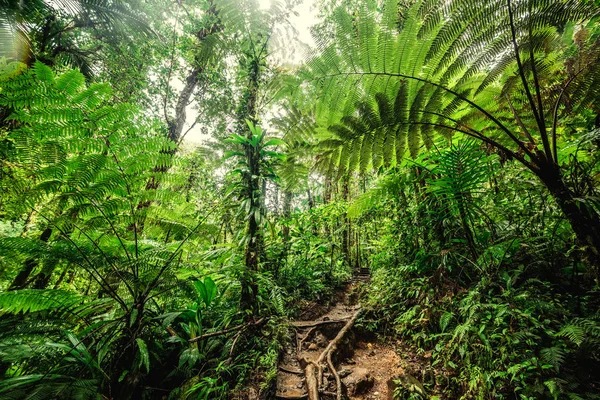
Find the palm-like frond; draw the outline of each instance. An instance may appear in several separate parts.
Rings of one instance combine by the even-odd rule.
[[[553,156],[551,148],[556,145],[556,136],[544,128],[556,123],[556,112],[574,96],[579,106],[598,98],[597,90],[592,86],[600,74],[592,67],[598,59],[597,45],[593,44],[580,51],[582,61],[576,68],[564,69],[547,55],[552,51],[562,51],[564,41],[573,43],[573,38],[561,35],[565,27],[594,20],[600,11],[592,2],[575,1],[493,0],[478,5],[469,0],[454,0],[447,3],[416,1],[407,6],[391,0],[378,7],[373,3],[361,3],[353,14],[338,8],[333,17],[334,36],[318,38],[319,51],[308,63],[301,77],[312,82],[319,96],[317,116],[330,124],[346,123],[348,115],[366,121],[370,116],[390,113],[378,96],[396,100],[394,122],[402,121],[410,126],[394,130],[390,119],[378,120],[387,129],[363,129],[353,122],[353,142],[339,145],[340,158],[331,158],[342,171],[357,166],[363,171],[385,165],[386,158],[391,165],[403,156],[406,147],[414,158],[422,146],[431,147],[435,134],[449,135],[456,132],[479,139],[518,159],[521,153],[534,158],[538,154],[523,143],[528,141],[542,150],[550,160]],[[390,159],[391,131],[396,133],[395,147],[396,159]],[[506,102],[510,99],[512,110]]]
[[[59,0],[55,1],[41,0],[24,1],[2,0],[0,10],[0,57],[24,61],[31,65],[35,59],[53,63],[61,60],[67,65],[79,68],[86,76],[92,75],[94,56],[98,48],[87,48],[79,41],[70,37],[67,33],[75,29],[103,29],[111,35],[126,38],[128,33],[133,31],[138,35],[156,36],[143,13],[126,1],[84,0]]]

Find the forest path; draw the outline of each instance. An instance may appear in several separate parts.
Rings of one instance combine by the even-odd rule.
[[[319,400],[336,399],[342,391],[350,400],[383,400],[392,399],[393,391],[393,378],[403,373],[400,363],[400,359],[393,346],[379,342],[373,338],[367,338],[353,327],[354,320],[360,312],[360,306],[356,304],[351,294],[355,283],[347,285],[344,291],[338,294],[336,303],[326,312],[317,318],[307,321],[292,321],[295,337],[285,351],[279,365],[276,398],[285,400],[298,399]],[[331,369],[330,364],[334,365],[335,373]]]

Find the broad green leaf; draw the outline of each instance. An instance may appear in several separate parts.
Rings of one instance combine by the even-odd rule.
[[[216,284],[214,282],[210,277],[206,277],[204,281],[204,285],[206,290],[207,296],[207,297],[205,301],[207,306],[209,306],[212,302],[216,296],[217,292]]]
[[[198,280],[194,282],[194,286],[195,286],[199,296],[205,303],[207,303],[208,295],[207,290],[204,283]]]
[[[271,138],[263,144],[263,147],[273,146],[282,145],[286,145],[286,143],[284,140],[276,138]]]
[[[139,367],[143,366],[145,367],[147,374],[150,370],[150,362],[149,353],[147,347],[147,346],[144,340],[140,338],[136,338],[136,340],[140,353],[140,360],[138,366]]]

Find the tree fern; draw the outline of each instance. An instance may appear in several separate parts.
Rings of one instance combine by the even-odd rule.
[[[186,225],[170,221],[151,207],[137,209],[140,202],[157,199],[166,205],[183,197],[167,189],[145,190],[149,179],[160,180],[167,174],[156,167],[179,161],[166,153],[174,146],[141,117],[132,105],[112,103],[110,86],[102,84],[86,85],[81,73],[70,70],[56,76],[47,66],[37,62],[34,68],[1,83],[0,104],[13,109],[10,119],[16,126],[7,134],[14,147],[9,154],[14,170],[29,177],[31,183],[28,187],[8,185],[9,181],[1,182],[19,202],[20,213],[33,213],[36,223],[51,231],[47,241],[24,237],[0,238],[3,256],[41,264],[43,271],[59,262],[77,270],[93,283],[93,297],[84,297],[65,291],[42,291],[19,290],[0,294],[0,312],[12,321],[0,350],[19,345],[25,337],[19,334],[31,328],[37,330],[33,318],[45,321],[48,336],[57,344],[51,346],[39,345],[48,356],[48,373],[41,383],[36,380],[35,367],[27,356],[21,362],[26,363],[25,373],[8,382],[5,391],[38,393],[38,388],[55,386],[68,394],[72,383],[58,374],[53,379],[57,366],[76,370],[84,365],[89,369],[83,374],[97,385],[94,394],[110,387],[100,371],[104,368],[126,370],[133,375],[148,374],[151,360],[143,345],[145,336],[153,323],[150,316],[159,314],[158,305],[150,301],[151,296],[177,288],[173,267],[181,261],[186,243],[205,225],[202,219]],[[87,351],[99,359],[98,366],[77,355],[72,364],[57,361],[79,345],[84,339]],[[168,232],[165,241],[147,240],[139,229],[141,225],[150,226],[156,231]],[[37,331],[36,341],[43,337],[43,332]],[[26,316],[16,324],[17,314]],[[126,382],[111,384],[126,387]],[[51,398],[54,389],[48,389]]]
[[[552,45],[558,35],[557,29],[569,22],[588,21],[600,11],[588,2],[543,2],[521,1],[509,6],[503,1],[486,2],[485,7],[478,7],[468,1],[456,0],[445,6],[423,1],[414,2],[402,15],[402,28],[398,31],[389,18],[382,24],[373,16],[377,11],[370,6],[360,5],[358,14],[348,15],[339,9],[334,17],[337,38],[361,34],[357,30],[372,32],[372,39],[368,41],[345,41],[342,48],[338,41],[318,37],[323,52],[310,60],[303,77],[320,83],[319,109],[326,110],[330,120],[357,109],[356,95],[372,98],[381,92],[392,98],[397,96],[399,86],[405,82],[409,98],[411,133],[408,138],[413,157],[419,149],[419,142],[431,143],[430,134],[419,135],[424,125],[439,130],[461,132],[492,144],[506,152],[506,138],[515,142],[519,129],[517,124],[506,120],[502,122],[494,116],[495,110],[487,111],[476,103],[485,94],[483,90],[516,65],[516,55],[520,55],[523,72],[533,64],[525,53],[530,52],[536,57],[544,46]],[[473,126],[465,128],[454,116],[438,112],[452,104],[448,111],[455,115],[458,106],[470,108],[474,114],[484,117],[506,137],[484,134]],[[569,83],[568,91],[580,82],[590,82],[592,72],[586,63],[574,81]],[[474,89],[477,96],[465,91],[464,86],[486,74],[488,78]],[[534,72],[547,79],[549,73],[537,65]],[[436,108],[437,118],[424,118],[422,114]],[[512,52],[513,35],[511,25],[515,30],[518,52]],[[392,1],[383,5],[384,10],[397,9],[397,4]],[[516,140],[515,145],[527,154],[533,154]],[[499,56],[504,59],[494,65],[491,73],[487,70]],[[393,62],[381,61],[391,56],[395,58]],[[550,113],[550,107],[546,104],[544,113]],[[356,64],[356,57],[366,61]],[[526,79],[527,84],[532,85],[531,77]],[[354,108],[348,106],[348,102],[354,102]],[[541,141],[547,143],[543,132]],[[372,44],[372,40],[384,42]],[[387,68],[390,63],[396,68]]]

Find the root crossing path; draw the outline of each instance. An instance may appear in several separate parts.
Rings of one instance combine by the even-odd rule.
[[[338,400],[344,399],[361,400],[392,399],[393,385],[393,378],[402,373],[399,357],[391,346],[382,344],[362,337],[354,324],[361,311],[360,305],[352,304],[347,295],[352,288],[348,286],[343,297],[329,311],[320,317],[309,321],[296,321],[292,323],[295,337],[285,352],[279,366],[277,381],[277,399]]]

